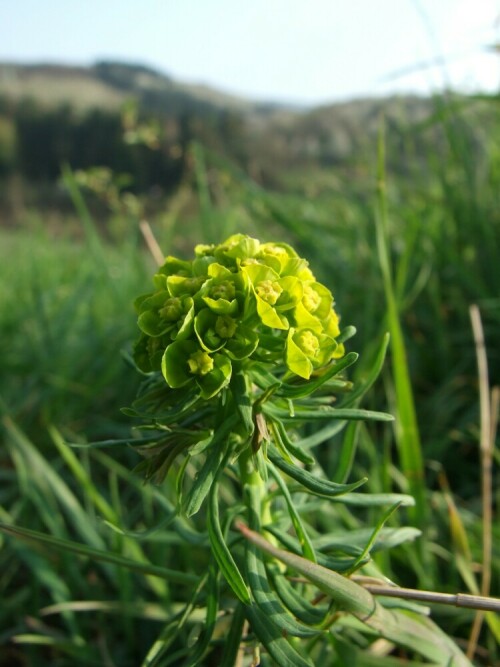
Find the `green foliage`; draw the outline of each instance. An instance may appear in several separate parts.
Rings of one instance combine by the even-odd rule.
[[[47,441],[45,425],[52,422],[78,433],[91,434],[94,439],[116,434],[118,411],[126,395],[131,401],[138,383],[131,375],[117,351],[125,347],[133,334],[134,316],[130,309],[130,299],[144,281],[146,264],[137,253],[137,234],[122,242],[121,247],[104,247],[98,238],[87,237],[86,243],[62,237],[55,244],[46,230],[33,224],[29,232],[2,231],[2,266],[4,279],[0,287],[0,297],[2,313],[0,396],[9,412],[23,424],[23,428],[42,441]],[[122,397],[115,396],[116,382],[124,387]]]
[[[380,630],[346,612],[361,594],[359,585],[341,599],[342,586],[355,583],[351,573],[449,592],[475,591],[482,554],[476,436],[478,421],[475,357],[468,317],[468,304],[478,302],[483,318],[492,384],[498,382],[499,360],[495,345],[498,320],[499,175],[498,128],[492,120],[497,99],[455,102],[436,101],[435,113],[396,137],[401,147],[397,159],[389,139],[384,242],[391,267],[394,314],[401,327],[426,472],[424,496],[430,510],[423,519],[427,562],[422,559],[420,532],[410,524],[411,486],[402,475],[391,423],[379,412],[408,400],[393,381],[396,360],[390,348],[386,364],[388,316],[373,224],[375,168],[348,174],[342,170],[288,173],[288,194],[267,192],[233,166],[200,146],[192,155],[197,162],[197,186],[205,185],[203,213],[191,193],[187,209],[174,200],[167,216],[152,221],[161,243],[168,252],[184,258],[196,238],[211,243],[236,232],[287,241],[308,257],[321,284],[334,289],[338,307],[356,326],[359,357],[350,351],[322,375],[305,379],[275,377],[272,369],[253,370],[261,401],[254,412],[244,374],[233,372],[231,379],[232,418],[218,437],[205,421],[211,418],[190,386],[175,389],[176,400],[165,401],[164,377],[144,378],[139,398],[124,418],[118,407],[131,404],[139,379],[118,353],[136,335],[131,300],[148,286],[135,223],[114,246],[101,242],[69,171],[65,176],[86,228],[85,240],[56,237],[31,225],[28,233],[2,231],[2,263],[7,275],[0,288],[2,429],[0,511],[3,534],[0,544],[0,637],[2,655],[14,665],[131,664],[234,665],[238,656],[264,664],[368,665],[441,664],[447,654],[462,662],[451,638],[467,643],[473,611],[432,607],[432,617],[451,639],[446,639],[415,605],[376,598],[389,644],[376,643]],[[493,664],[499,655],[493,614],[483,628],[474,664]],[[237,466],[227,436],[239,424],[260,446]],[[233,522],[237,515],[256,528],[279,554],[251,550]],[[492,595],[499,596],[500,532],[493,524]],[[201,317],[193,334],[215,355],[211,316]],[[323,592],[300,568],[305,564],[309,575],[325,575]],[[344,346],[350,350],[349,328],[341,324]],[[158,420],[154,429],[140,427],[150,421],[152,407]],[[307,627],[316,630],[312,637],[295,637]],[[430,135],[440,137],[434,150],[428,151]],[[244,513],[249,496],[258,510]],[[130,416],[139,428],[130,434]],[[164,422],[178,430],[157,429]]]

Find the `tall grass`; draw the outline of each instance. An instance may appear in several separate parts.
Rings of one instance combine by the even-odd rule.
[[[105,261],[95,255],[95,249],[87,243],[67,238],[52,239],[49,231],[40,227],[20,232],[2,232],[2,268],[5,279],[1,285],[2,316],[0,395],[10,414],[23,423],[24,428],[45,440],[43,424],[55,422],[75,431],[97,435],[114,429],[115,412],[134,395],[135,377],[127,370],[120,353],[134,334],[134,315],[130,308],[130,298],[143,288],[147,268],[136,247],[128,243],[106,249]],[[116,387],[122,387],[117,396]]]
[[[68,444],[128,435],[131,423],[119,412],[134,396],[139,378],[126,362],[127,347],[136,334],[132,298],[149,290],[152,262],[142,248],[137,225],[113,244],[103,243],[68,172],[66,177],[83,225],[83,234],[54,237],[41,223],[23,231],[1,231],[3,281],[0,285],[0,387],[3,445],[0,455],[0,523],[24,527],[45,535],[5,532],[0,547],[0,643],[8,665],[137,665],[153,654],[159,635],[169,645],[169,658],[161,664],[184,664],[185,646],[197,640],[205,615],[205,593],[184,582],[199,581],[208,564],[207,551],[194,524],[174,518],[175,492],[169,477],[161,487],[145,486],[131,471],[136,457],[125,445],[109,450],[70,448]],[[417,513],[392,516],[387,525],[416,524],[424,530],[429,565],[413,545],[375,553],[373,566],[402,585],[422,585],[445,592],[478,591],[482,544],[480,488],[478,379],[468,306],[477,303],[482,315],[491,386],[499,383],[500,357],[495,343],[500,322],[500,275],[496,267],[500,236],[500,124],[494,114],[487,114],[489,126],[484,127],[484,105],[498,104],[497,100],[471,100],[465,108],[437,100],[435,114],[419,127],[409,127],[402,143],[409,156],[423,132],[436,132],[436,151],[410,159],[404,175],[390,171],[395,159],[389,150],[385,200],[389,213],[377,230],[382,252],[377,253],[375,145],[371,170],[361,183],[346,181],[309,199],[300,193],[268,193],[227,163],[197,147],[192,188],[188,179],[165,217],[151,222],[166,253],[177,254],[197,242],[218,240],[235,231],[291,241],[310,262],[319,278],[333,290],[343,325],[354,324],[358,330],[356,348],[364,350],[356,377],[363,382],[389,328],[393,347],[382,379],[367,396],[364,407],[386,410],[389,403],[420,437],[422,457],[395,440],[391,427],[354,428],[344,449],[334,434],[319,456],[330,477],[367,475],[371,492],[411,492],[418,498]],[[466,644],[474,616],[470,610],[432,610],[446,631]],[[348,512],[341,505],[324,520],[327,532],[359,527],[378,516],[375,509]],[[475,657],[477,664],[493,664],[498,657],[499,623],[488,615]],[[500,530],[492,523],[491,595],[500,594]],[[347,628],[343,656],[363,655],[353,648],[356,629]],[[363,664],[393,664],[382,660],[370,655]],[[219,624],[220,638],[232,631]],[[414,399],[415,413],[403,413]]]

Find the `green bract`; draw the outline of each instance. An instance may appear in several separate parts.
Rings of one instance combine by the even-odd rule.
[[[340,332],[331,291],[316,281],[306,262],[286,243],[262,243],[248,236],[237,233],[218,245],[197,245],[192,262],[168,257],[153,279],[156,290],[137,299],[136,306],[141,336],[135,345],[134,358],[139,368],[146,373],[161,371],[168,386],[173,389],[190,386],[205,400],[217,395],[230,381],[235,364],[239,372],[255,362],[272,364],[274,373],[279,366],[288,379],[294,375],[306,380],[344,354],[343,346],[335,341]]]

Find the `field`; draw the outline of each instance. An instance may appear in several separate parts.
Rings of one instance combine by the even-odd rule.
[[[196,243],[218,243],[235,233],[292,244],[334,295],[343,328],[352,324],[358,332],[345,346],[361,355],[348,379],[362,383],[370,374],[388,331],[391,337],[382,373],[363,400],[362,408],[395,414],[396,423],[370,422],[359,427],[356,444],[349,452],[342,433],[333,435],[315,451],[327,479],[341,482],[341,470],[352,482],[366,476],[368,494],[411,494],[417,503],[386,516],[387,506],[350,507],[340,502],[318,507],[317,518],[307,517],[316,538],[354,531],[367,537],[384,516],[386,526],[365,573],[380,573],[401,586],[439,592],[500,597],[500,530],[497,518],[499,453],[496,437],[500,374],[498,335],[500,328],[500,130],[497,99],[471,101],[466,111],[441,101],[427,123],[437,128],[441,138],[435,149],[413,155],[422,126],[409,126],[400,143],[404,161],[383,133],[355,172],[323,168],[311,171],[296,168],[281,176],[284,186],[278,193],[261,187],[228,160],[193,144],[191,166],[179,188],[149,223],[164,254],[189,258]],[[2,279],[0,286],[0,405],[2,424],[0,511],[0,666],[90,665],[233,665],[223,639],[236,636],[235,625],[219,616],[206,640],[212,599],[234,612],[230,589],[222,579],[216,581],[217,596],[203,575],[212,567],[204,508],[192,518],[177,517],[176,467],[158,484],[146,483],[133,469],[142,459],[125,443],[135,422],[120,410],[132,404],[142,378],[130,362],[131,345],[138,333],[133,298],[150,290],[155,263],[141,235],[138,216],[115,213],[96,225],[70,170],[64,180],[74,202],[75,214],[53,225],[44,211],[27,211],[21,225],[0,231]],[[316,665],[404,665],[447,664],[436,659],[423,662],[411,651],[363,634],[355,624],[339,622],[326,643],[301,638]],[[494,665],[499,660],[500,624],[495,613],[430,603],[433,619],[477,665]],[[485,103],[493,111],[487,133],[479,122]],[[228,486],[224,500],[228,507],[241,501]],[[299,512],[312,513],[297,494]],[[81,445],[105,441],[109,446],[87,447]],[[261,664],[274,664],[263,652]],[[239,664],[251,665],[250,652]]]

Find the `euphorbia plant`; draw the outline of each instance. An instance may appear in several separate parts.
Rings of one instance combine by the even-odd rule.
[[[205,595],[206,624],[186,664],[200,664],[217,643],[214,632],[219,609],[231,618],[226,644],[218,664],[232,665],[249,640],[262,644],[276,665],[313,665],[307,652],[316,651],[332,664],[346,639],[335,640],[337,629],[349,628],[348,618],[355,619],[360,627],[383,634],[387,624],[389,640],[398,642],[398,622],[390,622],[373,598],[373,618],[366,617],[371,595],[346,578],[370,562],[370,550],[382,546],[376,539],[384,532],[383,522],[397,503],[411,503],[409,496],[375,496],[354,491],[366,480],[333,482],[326,478],[310,449],[346,428],[344,448],[353,450],[356,420],[391,420],[390,415],[358,409],[357,402],[376,377],[384,355],[386,339],[362,386],[353,386],[343,374],[358,356],[345,350],[344,343],[355,331],[350,326],[341,331],[331,290],[317,281],[306,260],[285,243],[264,243],[239,233],[218,245],[198,245],[191,261],[168,257],[154,277],[154,291],[135,300],[141,334],[134,348],[135,364],[146,377],[130,414],[141,418],[149,434],[134,443],[145,458],[139,467],[149,479],[160,483],[168,473],[175,477],[179,513],[198,527],[211,554],[212,566],[194,598]],[[386,505],[390,508],[372,531],[321,535],[315,516],[321,516],[326,504],[333,502],[359,506]],[[443,665],[450,656],[460,664],[467,664],[452,643],[444,640],[435,627],[401,615],[400,643]],[[391,529],[392,545],[418,533]],[[319,640],[330,638],[321,650]],[[259,532],[261,542],[250,539]],[[221,576],[228,586],[219,587]],[[155,652],[156,660],[166,644]],[[235,519],[244,536],[235,529]]]

